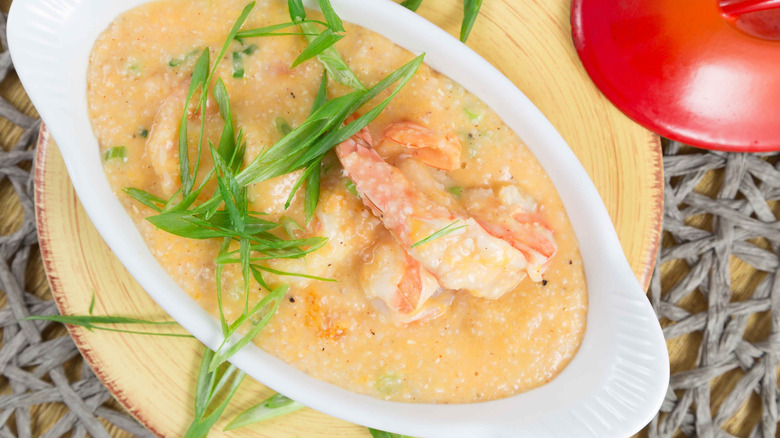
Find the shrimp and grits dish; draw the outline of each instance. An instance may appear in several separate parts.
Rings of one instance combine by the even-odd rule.
[[[221,321],[225,334],[252,334],[252,341],[268,353],[317,378],[361,394],[401,402],[466,403],[507,397],[546,384],[562,371],[575,355],[585,332],[587,309],[586,279],[576,237],[557,192],[535,157],[491,109],[457,83],[428,67],[417,57],[374,32],[311,11],[296,17],[285,0],[259,0],[236,32],[230,32],[249,0],[162,0],[145,4],[119,16],[97,40],[90,58],[87,91],[90,117],[110,184],[160,264],[183,289]],[[308,50],[324,41],[337,41],[333,46],[307,58]]]

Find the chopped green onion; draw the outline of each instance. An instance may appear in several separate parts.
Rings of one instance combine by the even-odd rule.
[[[246,38],[265,37],[275,36],[296,35],[307,35],[302,32],[279,32],[280,30],[295,26],[302,22],[287,22],[253,29],[249,29],[241,31],[236,34],[235,39],[242,43]],[[306,20],[306,22],[325,24],[315,20]]]
[[[149,131],[145,128],[140,128],[136,134],[143,138],[147,138],[149,133]]]
[[[455,186],[451,187],[446,189],[446,190],[457,198],[459,198],[462,196],[463,188],[458,186]]]
[[[126,188],[122,190],[127,194],[142,204],[158,212],[162,212],[162,208],[166,205],[166,201],[163,199],[157,196],[136,188]]]
[[[295,239],[294,231],[302,231],[303,229],[295,220],[291,218],[286,216],[282,216],[279,221],[285,231],[290,238]]]
[[[233,78],[244,78],[244,71],[242,55],[242,51],[237,51],[233,53],[232,57],[233,65]]]
[[[459,218],[448,225],[415,243],[411,245],[410,249],[429,242],[436,239],[443,237],[451,233],[456,231],[467,227],[467,224],[455,227],[455,226],[460,220]]]
[[[352,194],[354,196],[359,198],[360,197],[354,183],[351,179],[346,179],[345,185],[348,192]]]
[[[194,176],[190,174],[189,157],[189,145],[187,133],[188,129],[187,117],[189,105],[196,91],[201,90],[207,86],[207,78],[209,65],[210,53],[207,47],[199,57],[192,74],[183,113],[180,123],[180,130],[178,142],[178,146],[180,170],[180,177],[182,185],[182,193],[184,197],[188,195],[194,183]],[[200,150],[200,142],[198,148]]]
[[[89,307],[88,312],[89,315],[92,316],[95,304],[96,295],[94,289],[93,289]]]
[[[327,47],[318,47],[317,56],[318,60],[322,63],[325,69],[332,78],[341,84],[356,90],[365,90],[365,87],[352,71],[335,48],[331,46]],[[321,32],[313,22],[301,22],[299,27],[311,45],[319,36]],[[340,35],[326,37],[334,43],[340,39]],[[323,42],[320,39],[319,43]]]
[[[195,49],[187,53],[176,58],[170,60],[168,64],[171,67],[176,67],[184,63],[189,61],[194,58],[200,53],[200,49]]]
[[[277,130],[284,135],[286,135],[290,133],[293,129],[292,128],[284,118],[280,116],[275,119],[274,124]]]
[[[464,12],[460,35],[460,40],[465,43],[472,29],[474,23],[479,13],[482,2],[482,0],[463,0],[464,4],[463,5]]]
[[[240,184],[245,185],[266,180],[307,166],[315,160],[319,161],[331,149],[356,133],[374,119],[389,103],[414,75],[422,61],[424,55],[420,55],[395,71],[367,90],[359,90],[329,100],[304,122],[254,160],[236,176]],[[394,83],[396,88],[379,104],[355,120],[341,127],[347,117]]]
[[[242,53],[248,56],[250,56],[257,51],[258,47],[256,44],[251,44],[245,49],[244,49]]]
[[[401,3],[401,5],[412,11],[416,11],[419,7],[421,4],[423,0],[406,0]]]
[[[309,45],[305,48],[293,62],[292,65],[293,68],[310,59],[321,54],[327,50],[331,49],[334,44],[344,37],[343,35],[334,33],[332,29],[328,28],[313,39],[309,41]]]
[[[49,316],[30,316],[22,319],[25,320],[44,320],[83,327],[90,331],[97,330],[133,334],[172,337],[184,337],[191,338],[192,336],[188,334],[165,333],[120,329],[102,326],[106,324],[132,324],[165,325],[177,325],[176,321],[157,322],[125,317],[111,316],[73,315],[51,315]]]
[[[267,272],[281,276],[288,276],[295,277],[304,278],[327,282],[338,282],[335,279],[322,277],[300,273],[283,271],[278,270],[270,268],[266,266],[258,265],[252,265],[252,270],[258,270]]]
[[[132,73],[137,76],[141,74],[143,67],[140,61],[134,61],[128,63],[126,69],[127,67],[128,72]]]
[[[275,394],[258,404],[244,411],[231,421],[222,431],[228,431],[271,419],[297,411],[305,407],[304,405],[293,400],[281,394]]]
[[[196,386],[195,401],[195,417],[183,438],[205,438],[219,419],[245,377],[244,373],[230,363],[222,362],[216,367],[209,369],[216,354],[207,348],[203,356]]]
[[[323,14],[329,27],[332,31],[337,33],[341,33],[345,32],[343,25],[341,20],[331,5],[329,0],[318,0],[318,3]]]
[[[372,438],[411,438],[410,436],[399,434],[387,432],[375,429],[369,428],[368,428]]]
[[[306,183],[304,205],[304,211],[306,224],[308,225],[312,218],[319,200],[320,190],[322,160],[321,158],[311,164],[305,173]]]
[[[322,107],[327,100],[327,71],[323,71],[317,94],[316,95],[312,105],[312,108],[309,115],[313,114],[321,107]]]
[[[379,377],[375,382],[375,386],[376,390],[385,395],[389,394],[393,394],[399,390],[403,383],[403,377],[397,374],[393,373],[388,373]]]
[[[288,0],[288,4],[289,14],[294,23],[300,22],[306,18],[306,14],[305,9],[301,1],[302,0]]]
[[[468,108],[464,108],[464,112],[469,119],[472,123],[477,124],[481,121],[484,115],[482,112],[477,112],[473,111]]]
[[[226,336],[219,348],[215,352],[208,369],[212,371],[216,369],[241,349],[252,341],[257,334],[267,325],[271,318],[275,313],[283,296],[288,292],[289,285],[285,284],[272,291],[252,308],[252,310],[243,314],[231,326],[230,335],[232,335],[240,327],[261,311],[266,310],[255,324],[251,327],[247,333],[236,341],[232,342],[231,337],[233,336]]]
[[[243,57],[252,55],[257,49],[257,44],[252,44],[245,49],[233,52],[232,56],[233,74],[233,78],[243,78],[245,73],[244,66],[244,62]]]
[[[122,162],[126,161],[126,150],[125,146],[115,146],[117,147],[112,147],[105,151],[104,160],[107,161],[114,159],[121,159]]]

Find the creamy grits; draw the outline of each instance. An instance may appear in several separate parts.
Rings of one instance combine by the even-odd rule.
[[[297,238],[327,236],[326,245],[300,259],[279,259],[263,262],[272,269],[330,278],[336,282],[266,273],[264,279],[271,286],[289,282],[290,288],[268,326],[254,340],[261,348],[308,374],[350,390],[383,399],[410,402],[463,403],[503,398],[543,385],[559,374],[576,353],[585,330],[587,307],[586,281],[577,241],[558,194],[537,160],[492,110],[454,81],[424,65],[362,135],[371,142],[342,145],[323,160],[320,200],[310,224],[305,224],[302,191],[285,210],[285,202],[301,171],[248,186],[249,210],[267,213],[268,221],[293,220],[303,228],[289,231]],[[89,116],[103,155],[106,177],[161,265],[185,291],[216,316],[215,259],[222,239],[191,240],[161,231],[144,218],[156,213],[123,193],[124,187],[136,187],[168,200],[179,187],[178,136],[184,101],[197,56],[207,46],[213,59],[247,0],[165,0],[148,3],[121,15],[99,36],[91,55],[88,73]],[[307,45],[302,36],[277,36],[234,41],[216,71],[229,92],[234,126],[243,132],[246,142],[245,164],[283,137],[284,125],[296,128],[308,118],[324,70],[315,58],[291,69],[291,63]],[[411,59],[413,55],[378,34],[346,23],[346,37],[334,46],[361,81],[369,87]],[[490,227],[507,220],[503,209],[518,205],[533,212],[535,231],[549,230],[551,250],[537,262]],[[409,149],[408,142],[387,134],[406,121],[445,144],[460,145],[444,164],[427,165],[425,151]],[[444,220],[463,225],[450,233],[411,248],[438,227],[423,225],[415,229],[400,216],[420,206],[435,205]],[[243,278],[238,264],[225,266],[222,282],[226,320],[238,318],[244,306]],[[286,1],[260,0],[243,28],[248,29],[290,21]],[[219,111],[210,97],[205,114],[205,137],[218,145],[222,126]],[[403,192],[386,180],[373,182],[367,157],[411,189]],[[200,132],[201,114],[188,110],[188,135],[194,145]],[[398,294],[412,270],[416,295],[410,298]],[[252,279],[249,299],[253,304],[268,293]],[[330,79],[327,92],[330,99],[350,90]],[[504,252],[515,258],[485,283]],[[202,175],[214,165],[207,147],[202,151]],[[487,238],[491,249],[465,248]],[[217,189],[213,180],[204,191],[204,201]],[[190,148],[190,163],[198,152]]]

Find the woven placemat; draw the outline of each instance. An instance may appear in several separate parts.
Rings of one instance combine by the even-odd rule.
[[[778,364],[780,353],[780,283],[779,268],[780,224],[778,217],[780,190],[780,154],[762,155],[720,153],[692,149],[671,141],[664,144],[665,189],[664,238],[648,295],[662,322],[670,351],[672,374],[669,391],[660,413],[645,431],[650,437],[693,436],[773,437],[777,436]],[[43,286],[27,284],[31,270],[39,270],[30,168],[39,121],[22,113],[0,97],[0,116],[19,129],[2,131],[19,138],[0,151],[0,199],[4,206],[16,205],[25,218],[16,224],[6,209],[6,217],[0,216],[0,326],[2,333],[0,357],[0,437],[6,437],[115,436],[122,430],[139,437],[151,434],[121,410],[81,358],[73,342],[58,324],[18,321],[28,315],[56,314],[56,307]],[[13,72],[12,62],[6,50],[4,14],[0,18],[0,38],[4,51],[0,56],[0,82]],[[48,430],[38,430],[40,415],[56,415],[59,419]]]
[[[676,142],[666,142],[664,148],[665,189],[664,238],[651,283],[649,297],[661,320],[670,350],[672,376],[669,389],[661,411],[648,428],[650,437],[671,437],[678,431],[689,436],[776,437],[778,416],[778,359],[780,355],[780,280],[779,269],[780,223],[778,219],[780,192],[780,154],[759,154],[708,152],[686,147]]]
[[[4,99],[0,97],[0,116],[5,119],[3,144],[12,136],[17,137],[14,142],[0,150],[0,194],[4,213],[0,217],[0,326],[2,330],[2,346],[0,350],[0,373],[3,392],[0,396],[0,436],[10,438],[44,437],[51,438],[69,434],[73,437],[110,437],[120,428],[136,436],[153,436],[130,416],[114,408],[111,396],[81,358],[75,345],[60,325],[41,321],[19,321],[30,315],[52,315],[58,312],[49,292],[28,284],[30,269],[42,270],[40,263],[31,266],[31,260],[39,260],[36,225],[34,217],[32,163],[35,153],[33,149],[41,121],[24,114]],[[0,16],[0,42],[4,51],[0,54],[0,82],[4,82],[14,69],[8,52],[5,28],[7,16],[3,12]],[[58,417],[47,430],[39,430],[40,416]],[[13,220],[23,215],[20,224]]]

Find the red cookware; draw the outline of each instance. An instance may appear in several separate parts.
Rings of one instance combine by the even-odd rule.
[[[664,136],[703,148],[731,151],[780,151],[780,0],[573,0],[571,18],[574,43],[583,65],[598,88],[623,112],[642,125]]]

